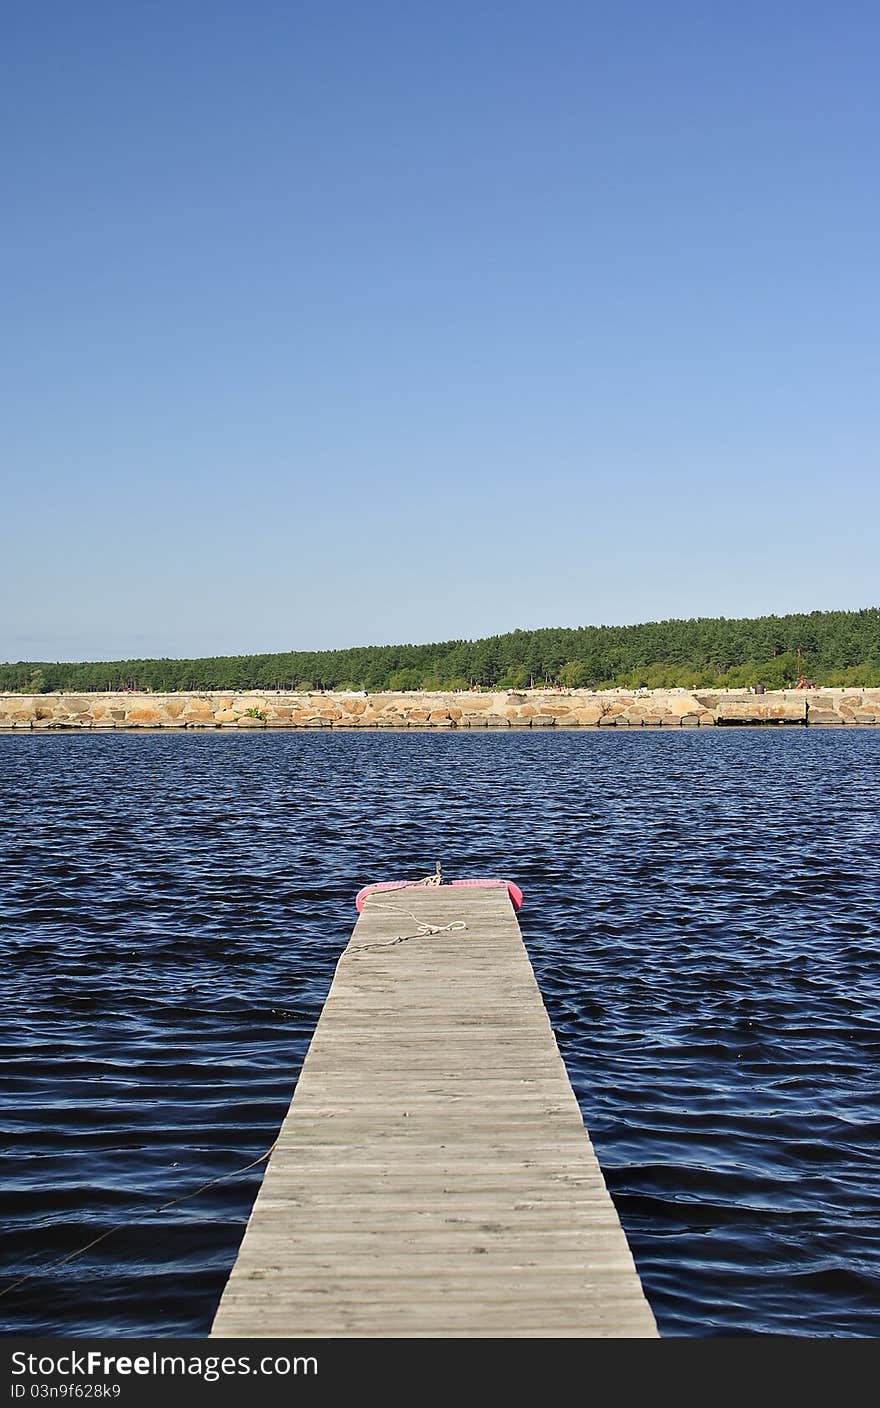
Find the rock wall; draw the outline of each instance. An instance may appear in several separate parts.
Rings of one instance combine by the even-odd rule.
[[[880,725],[880,689],[826,689],[768,692],[760,696],[746,690],[724,692],[679,690],[629,691],[548,690],[447,693],[397,692],[376,693],[198,692],[160,694],[117,693],[0,695],[0,729],[131,729],[390,728],[697,727],[752,724],[837,725]]]

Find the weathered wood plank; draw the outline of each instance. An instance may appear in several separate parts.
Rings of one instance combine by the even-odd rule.
[[[657,1337],[657,1328],[565,1070],[509,898],[502,888],[429,887],[370,895],[339,964],[213,1324],[211,1337],[381,1338],[446,1337]]]

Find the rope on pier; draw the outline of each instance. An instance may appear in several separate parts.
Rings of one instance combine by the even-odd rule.
[[[395,946],[414,939],[433,936],[441,933],[466,930],[467,926],[464,921],[458,920],[442,925],[433,925],[420,921],[414,913],[393,905],[373,900],[371,910],[380,909],[412,919],[417,928],[415,933],[400,935],[390,940],[354,945],[349,945],[343,956],[352,956],[370,949]],[[419,884],[439,884],[439,864],[436,881],[430,877]]]

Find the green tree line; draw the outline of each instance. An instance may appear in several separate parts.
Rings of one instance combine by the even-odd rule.
[[[335,650],[181,659],[171,658],[72,663],[24,662],[0,664],[0,691],[30,693],[58,691],[317,690],[452,690],[478,687],[519,689],[559,684],[571,688],[739,687],[761,683],[769,689],[791,685],[803,674],[819,685],[880,686],[880,607],[852,611],[831,611],[740,619],[704,618],[660,621],[634,625],[518,630],[484,639],[363,647]]]

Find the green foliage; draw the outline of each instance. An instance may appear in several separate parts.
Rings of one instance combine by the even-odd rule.
[[[256,706],[251,706],[245,712],[245,716],[256,719],[262,722],[267,722],[267,714]]]
[[[762,682],[768,689],[793,684],[802,673],[821,685],[880,686],[880,607],[848,612],[826,612],[745,619],[707,618],[662,621],[629,626],[591,626],[516,631],[485,639],[248,656],[79,663],[24,662],[0,664],[0,692],[98,691],[275,690],[306,692],[345,688],[368,690],[467,689],[523,689],[557,683],[567,688],[743,687]]]
[[[387,678],[386,689],[393,691],[416,691],[422,687],[422,677],[418,669],[413,667],[391,671]]]
[[[35,668],[23,688],[23,692],[29,694],[37,694],[46,692],[48,687],[46,683],[45,671],[39,668]]]
[[[590,682],[590,672],[586,663],[578,660],[568,660],[559,670],[557,676],[558,683],[568,688],[576,689],[587,687]]]

